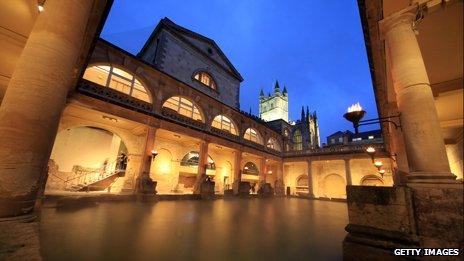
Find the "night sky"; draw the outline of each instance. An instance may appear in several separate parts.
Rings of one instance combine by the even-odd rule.
[[[359,102],[367,112],[365,119],[376,118],[377,114],[359,14],[355,0],[332,1],[318,0],[304,1],[296,0],[125,0],[115,0],[101,36],[105,39],[136,55],[162,17],[167,17],[179,25],[215,40],[222,50],[244,78],[241,87],[240,101],[242,110],[258,114],[258,98],[261,87],[267,93],[273,90],[274,83],[277,79],[282,87],[286,85],[289,93],[289,113],[292,120],[299,119],[302,105],[317,111],[321,135],[321,142],[327,142],[325,137],[339,130],[352,130],[352,125],[341,116],[352,103]],[[361,131],[369,129],[361,126]]]

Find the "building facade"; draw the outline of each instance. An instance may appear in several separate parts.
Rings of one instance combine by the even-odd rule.
[[[241,77],[213,41],[181,27],[166,19],[162,20],[137,56],[133,55],[94,35],[91,31],[83,35],[70,30],[63,32],[48,27],[50,18],[58,25],[73,15],[63,17],[57,1],[47,1],[47,11],[22,19],[30,23],[20,44],[10,39],[12,35],[5,31],[1,36],[10,40],[2,42],[2,55],[15,58],[1,61],[0,68],[5,76],[2,85],[4,96],[0,109],[0,139],[5,156],[0,158],[1,201],[9,203],[1,211],[1,216],[15,215],[32,206],[43,185],[46,193],[92,190],[104,185],[109,193],[137,193],[137,182],[142,177],[149,177],[157,183],[156,189],[159,194],[195,194],[195,184],[206,176],[215,180],[215,193],[224,193],[227,189],[237,191],[240,182],[247,182],[256,186],[268,183],[278,196],[286,192],[322,197],[345,197],[345,184],[362,184],[365,176],[376,177],[377,185],[391,185],[391,168],[383,178],[367,159],[364,146],[354,146],[331,150],[320,148],[316,114],[305,110],[300,120],[293,124],[281,119],[266,122],[257,117],[239,110],[238,98]],[[65,39],[75,37],[75,49],[56,39],[41,38],[49,30]],[[41,83],[33,93],[24,93],[22,77],[36,83]],[[380,143],[377,150],[388,167],[390,160]],[[69,56],[58,56],[49,50],[61,46]],[[29,62],[40,53],[40,61],[61,61],[48,64]],[[17,106],[18,99],[31,106],[32,110]],[[13,20],[7,20],[12,32],[18,29]],[[10,177],[13,170],[16,179],[22,180],[21,188]],[[46,43],[53,47],[42,49],[34,41]],[[33,155],[23,164],[16,163],[26,155]],[[15,10],[16,6],[4,3],[4,10]],[[96,31],[100,23],[94,21],[89,29]],[[13,120],[19,123],[14,130],[8,126]],[[340,161],[337,168],[324,167]],[[15,138],[18,131],[24,131],[21,137]],[[123,155],[126,159],[123,164],[119,160]],[[89,12],[96,7],[84,7]],[[18,120],[18,109],[23,116]],[[43,77],[52,74],[58,78]],[[35,8],[33,1],[28,4]],[[84,46],[80,45],[85,37]]]

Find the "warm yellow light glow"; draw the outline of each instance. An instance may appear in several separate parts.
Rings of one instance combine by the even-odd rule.
[[[272,174],[272,171],[270,170],[269,169],[268,174]]]
[[[378,168],[379,168],[384,164],[380,161],[375,161],[374,165]]]
[[[44,10],[44,9],[43,5],[39,4],[38,6],[38,10],[39,12],[43,12]]]
[[[376,152],[375,148],[370,146],[370,148],[369,146],[366,150],[367,153],[372,154]]]
[[[380,175],[381,174],[384,174],[386,172],[384,171],[386,170],[383,169],[379,170]]]
[[[152,155],[157,155],[158,153],[154,148],[151,152]]]
[[[359,102],[355,104],[354,104],[349,107],[347,111],[348,113],[356,111],[362,111],[362,108]]]

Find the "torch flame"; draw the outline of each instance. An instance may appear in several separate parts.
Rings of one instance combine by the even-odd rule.
[[[362,108],[359,102],[355,104],[354,104],[349,107],[347,111],[348,113],[356,111],[362,111]]]

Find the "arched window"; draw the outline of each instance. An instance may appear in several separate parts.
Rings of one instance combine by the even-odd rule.
[[[268,147],[266,148],[270,148],[278,151],[281,151],[281,149],[276,139],[275,139],[271,137],[268,141],[266,146]]]
[[[191,151],[185,155],[182,160],[180,164],[182,166],[189,166],[191,167],[198,166],[199,162],[199,152],[195,151]],[[207,169],[215,169],[215,164],[213,159],[208,155],[207,165]]]
[[[238,135],[237,132],[236,128],[233,122],[227,117],[223,115],[219,115],[215,117],[212,123],[212,127],[222,130],[226,131],[234,135]]]
[[[245,131],[244,138],[247,140],[249,140],[256,143],[261,144],[262,144],[261,139],[258,133],[255,129],[251,128],[249,128]]]
[[[296,184],[297,182],[297,187],[308,187],[308,176],[304,175],[303,175],[299,177],[298,177],[297,181]]]
[[[187,117],[203,122],[203,119],[201,115],[199,110],[195,104],[189,100],[185,98],[177,96],[176,96],[169,98],[163,105],[163,107],[171,109],[180,114]]]
[[[100,85],[114,89],[118,91],[129,95],[137,99],[148,102],[150,103],[150,99],[147,91],[143,85],[135,77],[135,76],[121,69],[108,65],[101,65],[97,66],[92,66],[87,68],[83,76],[84,79],[91,81]]]
[[[216,90],[216,84],[211,75],[206,72],[203,71],[195,73],[194,78],[194,79],[207,86],[211,88]]]
[[[294,150],[302,150],[302,135],[300,130],[296,130],[293,135],[293,140],[292,138],[294,145]]]
[[[244,167],[243,172],[243,174],[245,174],[258,175],[259,173],[259,171],[256,165],[252,162],[247,162]]]

